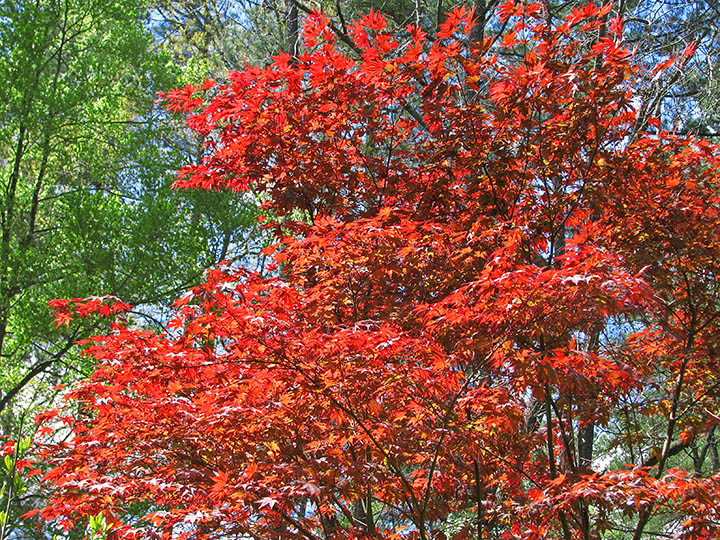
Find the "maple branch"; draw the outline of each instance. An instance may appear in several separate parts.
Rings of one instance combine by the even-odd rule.
[[[682,361],[673,395],[671,409],[669,417],[666,435],[660,459],[658,463],[658,470],[656,474],[656,478],[661,477],[670,450],[671,442],[673,438],[675,425],[678,419],[677,413],[679,405],[680,396],[687,368],[691,358],[688,354]],[[692,331],[688,341],[688,350],[692,347],[693,336]],[[691,322],[691,326],[695,325]]]
[[[340,3],[340,0],[336,0],[335,3],[336,9],[342,28],[342,33],[347,36],[347,27],[346,23]]]
[[[381,444],[376,439],[369,429],[352,410],[342,404],[332,396],[327,396],[334,404],[353,419],[366,434],[370,439],[373,444],[380,452],[387,461],[393,471],[398,477],[402,483],[408,496],[409,496],[415,509],[419,510],[419,504],[413,490],[412,486],[395,461],[387,452]],[[417,523],[420,535],[422,539],[427,540],[424,523],[424,512],[418,512],[419,521]]]
[[[715,432],[718,425],[714,424],[707,434],[707,438],[705,444],[702,449],[698,457],[699,467],[696,468],[697,472],[700,473],[704,462],[711,447],[715,448]]]
[[[167,327],[159,320],[155,317],[143,312],[135,310],[130,310],[126,312],[128,313],[143,318],[148,321],[155,325],[157,328],[162,330],[163,332],[168,333]]]
[[[539,489],[543,489],[543,486],[525,471],[524,469],[501,455],[494,452],[487,447],[483,447],[481,451],[490,455],[494,459],[501,463],[505,464],[512,470],[518,473],[530,482],[534,486]]]
[[[484,522],[482,506],[482,498],[480,490],[480,472],[477,460],[473,460],[473,467],[475,483],[475,488],[476,508],[477,506],[476,515],[477,539],[481,540],[483,535],[483,528]]]
[[[367,492],[367,497],[370,502],[375,501],[397,512],[408,519],[412,521],[412,517],[408,514],[406,510],[399,506],[387,500],[371,494],[369,488]],[[350,493],[353,493],[362,497],[366,496],[366,492],[355,490],[349,490]]]
[[[357,423],[360,428],[368,437],[372,443],[378,450],[389,465],[394,474],[399,478],[407,495],[410,499],[409,503],[418,513],[418,517],[422,518],[416,524],[418,527],[420,535],[423,540],[427,540],[427,536],[423,520],[423,511],[420,510],[420,504],[415,495],[411,484],[398,465],[376,438],[372,432],[358,416],[353,410],[343,404],[330,393],[317,392],[326,397],[337,407]],[[314,378],[307,374],[305,370],[299,365],[290,361],[285,354],[284,351],[280,351],[288,366],[295,370],[311,383],[313,387],[317,387],[318,383]]]
[[[576,460],[573,443],[570,441],[569,436],[566,431],[562,417],[555,401],[551,400],[553,410],[558,420],[558,426],[565,451],[568,458],[568,463],[572,471],[573,472],[577,472]],[[571,426],[572,424],[572,420],[570,420]]]
[[[554,452],[553,433],[552,410],[552,401],[549,383],[545,382],[545,404],[548,456],[551,476],[554,480],[557,477],[557,473]],[[565,514],[563,511],[559,511],[558,514],[561,524],[565,540],[571,540],[570,532]]]
[[[439,456],[440,449],[444,441],[445,436],[447,432],[447,425],[450,419],[450,416],[453,411],[455,404],[462,394],[466,391],[470,384],[475,382],[473,377],[481,372],[478,370],[472,376],[468,377],[463,385],[453,397],[443,417],[442,422],[441,435],[435,447],[430,469],[428,472],[427,482],[422,510],[422,517],[425,514],[430,497],[432,481]],[[481,364],[484,364],[490,360],[497,350],[509,340],[505,339],[494,346],[492,350],[485,356]]]
[[[657,531],[649,531],[645,533],[656,537],[669,538],[677,538],[676,534],[670,534],[664,533]],[[629,533],[633,531],[632,529],[626,527],[622,527],[606,525],[609,530],[612,530],[625,533]]]
[[[340,40],[351,48],[354,52],[360,56],[362,56],[363,52],[352,40],[347,34],[346,32],[338,28],[333,21],[329,20],[330,27]],[[424,130],[429,132],[429,129],[422,117],[415,108],[414,108],[404,100],[400,100],[400,104],[404,110],[410,114]],[[313,10],[302,4],[297,0],[290,0],[290,2],[300,10],[309,15],[313,13]],[[345,26],[341,15],[341,23],[345,29]]]
[[[352,524],[357,524],[366,530],[369,534],[374,534],[374,530],[371,504],[373,498],[368,491],[368,495],[362,492],[356,492],[361,498],[357,501],[363,508],[362,513],[366,515],[366,520],[355,515],[339,500],[335,494],[331,494],[332,499],[339,508],[347,520]],[[403,509],[387,503],[380,499],[376,498],[374,499],[396,510],[402,515],[411,519]]]
[[[476,23],[471,30],[469,37],[470,43],[483,43],[485,36],[485,30],[488,20],[488,12],[494,9],[498,5],[499,0],[474,0],[473,7],[475,14],[475,19]],[[439,2],[438,9],[441,7]],[[439,16],[438,18],[438,25],[439,23]]]
[[[342,513],[348,521],[352,524],[359,522],[348,509],[342,503],[335,494],[331,493],[330,496]]]
[[[429,127],[424,121],[422,117],[413,107],[403,100],[401,104],[404,110],[410,114],[416,121],[420,127],[424,130],[429,133]]]
[[[677,413],[682,388],[686,372],[691,356],[687,353],[681,364],[673,394],[672,401],[664,443],[657,465],[657,471],[654,478],[659,479],[664,471],[667,459],[670,455],[671,442],[673,438],[675,426],[678,418]],[[651,502],[648,508],[640,512],[633,540],[640,540],[644,529],[650,518],[655,505]],[[685,350],[689,352],[694,343],[695,315],[693,311]],[[690,293],[690,289],[687,276],[685,274],[685,279],[688,286],[688,293]]]
[[[288,53],[291,57],[296,58],[299,52],[299,32],[298,9],[297,1],[291,0],[290,2],[286,2],[286,6],[288,6],[286,25],[286,36]]]
[[[294,527],[306,538],[310,540],[321,540],[317,536],[313,534],[304,527],[296,520],[290,516],[282,512],[276,512],[280,517],[289,523]]]

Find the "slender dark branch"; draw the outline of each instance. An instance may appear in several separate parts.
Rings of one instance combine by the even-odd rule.
[[[555,479],[557,476],[557,472],[554,453],[553,428],[552,415],[552,397],[550,391],[551,391],[549,383],[545,383],[545,405],[548,455],[551,478]],[[565,540],[571,540],[571,536],[565,513],[561,511],[558,513],[563,532],[563,536]]]
[[[16,395],[36,376],[44,372],[51,366],[58,361],[74,346],[78,334],[77,330],[68,340],[66,344],[49,358],[36,364],[25,375],[19,382],[4,394],[0,400],[0,411],[4,410]]]

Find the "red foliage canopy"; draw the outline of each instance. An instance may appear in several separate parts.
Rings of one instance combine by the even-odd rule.
[[[477,44],[467,42],[473,14],[456,9],[430,42],[418,27],[393,34],[379,14],[371,13],[350,28],[360,58],[339,51],[325,18],[315,13],[304,25],[305,52],[296,60],[280,54],[272,66],[230,73],[228,84],[179,89],[166,94],[170,109],[189,113],[188,125],[207,137],[207,157],[180,172],[179,188],[258,190],[280,238],[272,249],[278,275],[267,279],[229,265],[210,270],[206,281],[176,302],[177,315],[168,333],[159,334],[116,325],[114,334],[93,338],[87,351],[98,361],[97,372],[70,392],[72,438],[47,447],[55,466],[46,476],[57,488],[44,517],[63,521],[103,512],[120,537],[239,538],[596,538],[610,527],[626,527],[628,537],[641,538],[648,524],[684,538],[716,538],[720,533],[720,477],[694,469],[678,456],[718,424],[720,212],[718,149],[701,140],[637,131],[632,85],[642,76],[613,32],[597,34],[610,8],[588,5],[553,28],[544,23],[541,6],[506,3],[498,11],[507,31]]]

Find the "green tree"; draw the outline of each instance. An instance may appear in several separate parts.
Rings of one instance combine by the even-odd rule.
[[[168,55],[157,48],[154,37],[146,28],[148,12],[143,2],[132,0],[4,0],[0,2],[0,248],[0,416],[3,437],[17,438],[32,425],[28,418],[56,397],[55,385],[83,377],[90,365],[73,347],[75,341],[98,329],[98,322],[74,329],[54,328],[46,303],[53,298],[111,294],[141,307],[137,324],[162,323],[161,306],[197,279],[202,269],[220,260],[238,257],[257,248],[256,236],[244,233],[255,224],[256,202],[249,196],[226,194],[217,199],[210,194],[168,190],[178,165],[188,159],[187,146],[155,102],[157,91],[182,83],[183,75]],[[28,489],[21,496],[4,491],[1,508],[12,502],[3,518],[6,538],[18,525],[17,516],[44,494]],[[10,486],[15,480],[8,469],[4,482]]]

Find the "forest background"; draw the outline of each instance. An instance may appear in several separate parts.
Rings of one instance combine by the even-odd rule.
[[[157,93],[210,78],[225,79],[227,72],[250,63],[267,65],[280,49],[292,55],[298,53],[300,20],[315,8],[329,15],[343,46],[348,21],[372,9],[383,13],[396,28],[415,23],[431,32],[442,23],[446,12],[462,3],[449,0],[329,0],[317,2],[288,0],[220,1],[4,0],[0,5],[0,190],[0,427],[3,440],[26,440],[33,435],[32,416],[54,404],[66,385],[87,377],[93,367],[73,343],[103,330],[103,322],[89,319],[56,329],[47,305],[51,299],[111,295],[137,307],[131,312],[135,325],[162,329],[166,322],[167,304],[200,279],[203,270],[225,259],[264,271],[262,249],[271,234],[257,227],[261,193],[199,192],[169,189],[178,168],[203,156],[202,141],[157,103]],[[627,1],[616,3],[613,12],[625,21],[625,44],[635,49],[638,60],[648,66],[665,60],[695,41],[696,53],[682,68],[646,81],[639,96],[640,128],[649,117],[659,117],[666,128],[715,139],[720,131],[720,4],[716,1]],[[18,518],[28,510],[41,506],[48,495],[37,481],[15,475],[17,459],[4,460],[0,512],[3,538],[47,538],[50,533]],[[684,451],[707,460],[710,473],[720,470],[719,439],[713,430]],[[498,2],[475,0],[476,37],[497,28],[499,23],[493,15]],[[558,20],[584,1],[548,2],[547,18]]]

